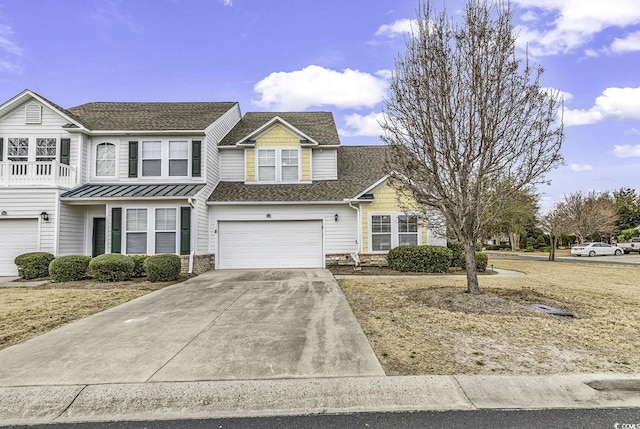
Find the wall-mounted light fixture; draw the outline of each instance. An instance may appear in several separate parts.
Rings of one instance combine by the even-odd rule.
[[[43,211],[44,212],[41,212],[40,216],[43,221],[49,221],[49,216],[47,212]]]
[[[8,213],[4,210],[0,213],[2,216],[6,216],[7,214]]]
[[[338,222],[339,218],[339,215],[336,213],[334,216],[334,221],[337,222]]]
[[[266,215],[266,218],[271,218],[271,214],[270,213]]]

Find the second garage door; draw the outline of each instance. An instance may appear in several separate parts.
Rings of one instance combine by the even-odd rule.
[[[38,251],[38,223],[36,219],[2,219],[0,222],[0,276],[13,276],[18,274],[17,268],[14,263],[15,257],[23,253]]]
[[[219,242],[216,268],[223,269],[248,268],[319,268],[323,267],[322,221],[314,220],[303,220],[299,221],[221,221],[218,226]]]

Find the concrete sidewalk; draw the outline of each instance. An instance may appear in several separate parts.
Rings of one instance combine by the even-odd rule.
[[[386,411],[576,408],[640,408],[640,376],[600,374],[594,375],[537,376],[472,376],[358,377],[265,380],[81,385],[0,388],[0,425],[37,424],[97,421],[146,420],[234,417]]]

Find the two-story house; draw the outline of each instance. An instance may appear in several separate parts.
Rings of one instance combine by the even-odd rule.
[[[426,219],[387,184],[384,166],[385,146],[341,146],[332,114],[327,112],[248,113],[242,118],[238,102],[188,103],[90,103],[66,109],[27,89],[0,106],[0,275],[15,274],[14,256],[30,251],[47,251],[56,255],[77,254],[96,255],[104,253],[145,254],[172,253],[182,255],[185,271],[196,272],[212,268],[294,268],[321,267],[359,254],[370,260],[401,244],[445,244],[437,215]]]

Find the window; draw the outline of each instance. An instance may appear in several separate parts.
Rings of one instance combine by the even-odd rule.
[[[370,217],[370,236],[369,243],[370,251],[375,252],[385,252],[395,247],[403,245],[416,245],[420,244],[420,235],[419,216],[415,214],[397,213],[392,213],[388,214],[372,214]]]
[[[188,141],[169,141],[169,176],[188,176]]]
[[[299,149],[258,149],[257,159],[258,181],[295,182],[299,180]]]
[[[415,215],[399,215],[397,219],[398,219],[398,245],[418,245],[418,217]]]
[[[107,176],[112,177],[116,175],[115,168],[116,170],[116,145],[109,143],[100,143],[96,149],[96,176]]]
[[[126,254],[147,254],[147,209],[126,209]]]
[[[391,249],[391,215],[373,215],[371,218],[371,247],[372,251],[387,251]]]
[[[142,176],[161,176],[162,172],[161,169],[162,147],[162,141],[142,141]]]
[[[289,149],[283,149],[281,152],[281,164],[282,172],[281,176],[283,181],[298,181],[298,150],[296,149],[293,150]]]
[[[275,150],[269,149],[271,150],[258,150],[258,181],[276,181],[276,165]]]
[[[28,152],[29,138],[8,138],[8,159],[12,161],[28,161]]]
[[[50,161],[55,160],[56,156],[56,138],[36,138],[36,161]]]
[[[176,253],[176,233],[177,219],[176,214],[177,210],[174,208],[160,208],[155,210],[155,233],[156,237],[155,242],[155,254],[168,253]]]

